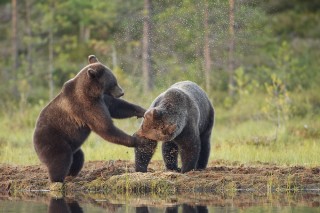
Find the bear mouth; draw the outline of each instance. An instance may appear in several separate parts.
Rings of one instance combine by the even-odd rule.
[[[119,98],[123,96],[124,94],[124,92],[118,93],[115,94],[115,93],[106,92],[103,94],[111,96],[115,98]]]
[[[114,96],[115,98],[119,98],[123,96],[124,95],[123,91],[122,93],[115,95]]]

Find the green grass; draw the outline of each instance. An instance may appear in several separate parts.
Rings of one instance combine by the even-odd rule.
[[[304,165],[311,166],[320,165],[320,130],[319,115],[307,116],[300,118],[289,119],[279,130],[278,139],[274,141],[276,125],[269,120],[259,115],[259,108],[251,108],[247,106],[236,106],[229,110],[220,107],[216,107],[216,121],[212,136],[212,142],[210,160],[220,160],[237,161],[241,163],[248,163],[257,161],[274,163],[284,165]],[[38,103],[40,104],[32,107],[28,106],[22,111],[13,109],[9,110],[7,114],[0,114],[0,163],[25,165],[38,164],[40,163],[33,148],[32,137],[34,129],[34,124],[40,111],[45,103]],[[85,154],[85,161],[100,160],[129,160],[134,161],[134,149],[128,148],[105,141],[94,133],[92,133],[82,148]],[[115,125],[129,134],[133,134],[139,127],[141,119],[132,118],[123,120],[115,120]],[[152,160],[162,160],[160,144]],[[146,108],[150,104],[141,104]]]
[[[255,146],[243,144],[236,145],[224,144],[218,147],[213,148],[211,158],[216,159],[223,159],[229,161],[238,161],[244,163],[249,163],[258,161],[261,162],[265,162],[274,163],[282,165],[296,165],[315,166],[320,164],[319,157],[317,156],[320,150],[319,145],[314,141],[303,144],[287,145],[279,144],[268,146]]]

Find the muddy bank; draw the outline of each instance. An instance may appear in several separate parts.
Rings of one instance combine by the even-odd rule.
[[[222,195],[239,193],[240,192],[247,192],[264,195],[274,192],[283,192],[320,191],[320,168],[316,167],[312,168],[297,166],[286,167],[268,164],[256,163],[246,165],[235,163],[216,161],[210,162],[208,168],[202,171],[192,171],[185,174],[170,172],[164,170],[162,161],[154,161],[150,164],[148,173],[135,173],[133,162],[117,160],[118,161],[102,161],[86,162],[84,167],[78,176],[74,178],[67,178],[65,193],[78,192],[87,192],[120,194],[136,194],[140,195],[149,194],[155,194],[158,196],[166,196],[178,194],[189,193],[222,194]],[[48,190],[50,185],[46,169],[43,165],[27,166],[20,166],[0,165],[0,190],[2,193],[7,192],[24,192],[38,190]]]

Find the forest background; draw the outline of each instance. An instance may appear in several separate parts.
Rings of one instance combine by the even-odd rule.
[[[131,0],[90,1],[74,0],[63,1],[59,0],[0,0],[0,163],[19,164],[35,164],[39,163],[33,149],[32,138],[35,122],[41,110],[60,90],[64,82],[75,76],[78,71],[87,65],[87,55],[94,54],[103,63],[112,69],[125,92],[124,99],[148,108],[154,98],[175,82],[189,79],[199,84],[208,94],[216,110],[216,122],[212,137],[211,160],[237,161],[247,163],[258,161],[284,164],[319,165],[320,161],[320,92],[320,0],[268,0],[264,1],[252,0],[175,0],[171,1]],[[86,160],[134,159],[133,150],[106,142],[96,135],[92,134],[84,146]],[[117,126],[132,135],[139,127],[141,120],[133,118],[114,122]],[[158,150],[154,159],[162,159]]]

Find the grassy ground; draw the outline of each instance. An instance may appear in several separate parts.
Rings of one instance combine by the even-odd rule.
[[[278,130],[277,140],[275,142],[276,126],[271,120],[259,115],[259,107],[252,108],[249,105],[232,107],[231,111],[221,107],[216,107],[216,122],[212,137],[212,143],[210,160],[216,160],[218,159],[248,163],[256,161],[274,163],[284,165],[301,165],[314,166],[320,164],[320,148],[319,144],[320,140],[320,129],[319,116],[306,116],[303,118],[292,118],[286,121]],[[33,149],[32,138],[35,120],[45,103],[41,102],[37,105],[32,107],[25,106],[24,110],[14,109],[6,110],[10,113],[0,115],[0,163],[29,165],[40,163]],[[86,161],[97,160],[134,160],[134,154],[133,149],[120,146],[105,141],[95,134],[93,132],[83,147]],[[139,127],[141,119],[133,118],[114,122],[115,124],[129,134],[133,134]],[[160,160],[162,159],[159,147],[152,160]],[[149,104],[142,104],[146,108]],[[147,103],[151,102],[146,100]]]
[[[279,128],[277,141],[274,141],[276,127],[272,122],[261,120],[254,120],[250,119],[245,121],[233,123],[233,120],[219,120],[219,109],[216,109],[217,117],[212,137],[212,146],[210,160],[215,160],[220,159],[245,163],[249,163],[254,161],[269,162],[278,164],[299,165],[307,165],[314,166],[320,164],[320,148],[319,144],[320,140],[320,124],[318,124],[319,118],[300,120],[292,120],[287,122],[286,127]],[[35,107],[22,113],[20,112],[14,115],[3,116],[0,122],[0,163],[29,165],[27,164],[38,164],[39,161],[33,149],[32,138],[34,121],[39,107]],[[133,149],[120,146],[105,141],[95,134],[93,132],[83,147],[85,155],[86,161],[95,160],[134,160],[134,154]],[[132,118],[120,121],[115,121],[116,125],[131,135],[139,126],[141,119]],[[162,159],[159,147],[153,159],[156,160]]]

